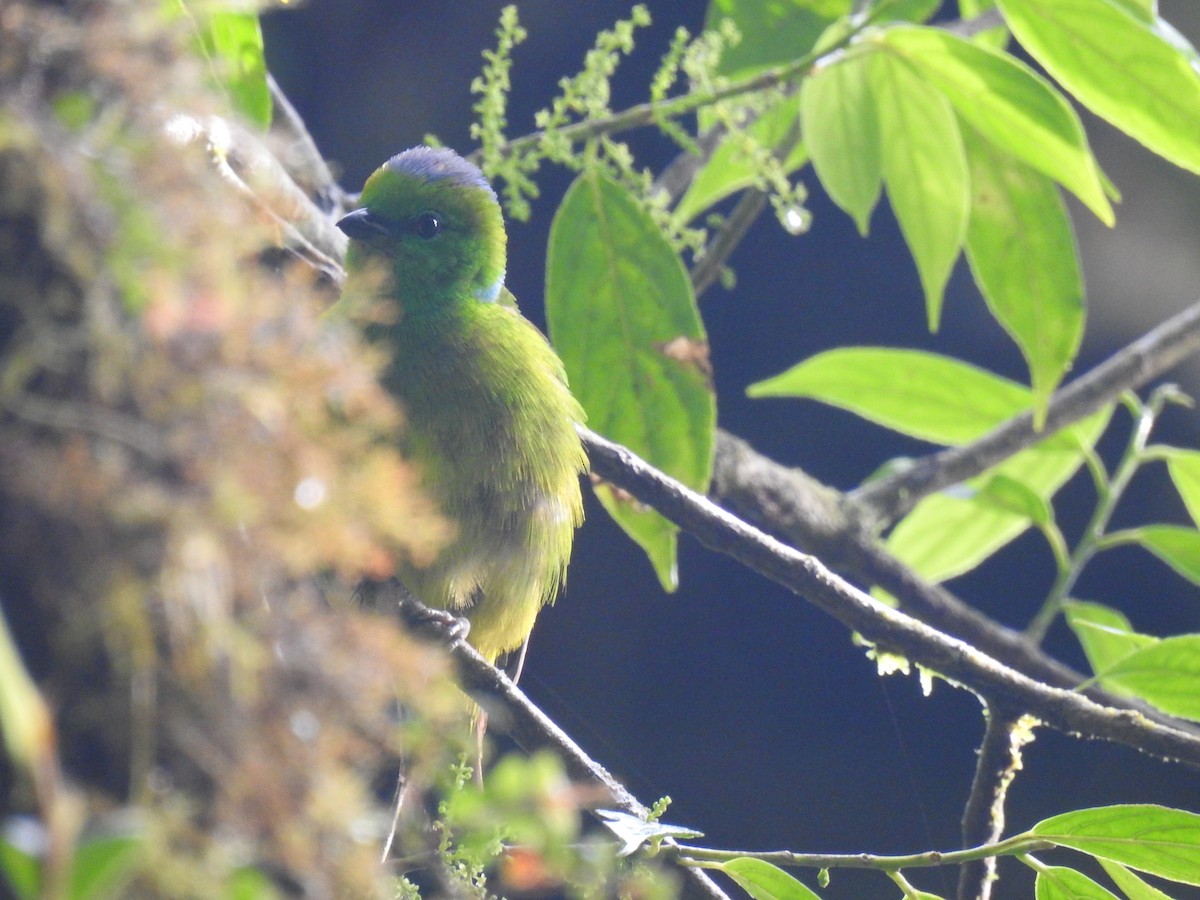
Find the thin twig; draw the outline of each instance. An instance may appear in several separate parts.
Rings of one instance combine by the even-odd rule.
[[[699,296],[719,279],[723,265],[739,244],[767,204],[767,193],[751,187],[745,191],[732,212],[705,251],[703,256],[689,274],[695,295]]]
[[[235,123],[214,116],[201,120],[180,115],[172,122],[171,133],[181,144],[203,140],[211,155],[217,171],[243,198],[278,228],[281,246],[309,264],[337,285],[342,279],[341,261],[345,252],[347,239],[335,226],[332,219],[297,183],[259,136]]]
[[[1016,417],[969,445],[950,448],[922,458],[905,471],[868,483],[848,495],[867,517],[884,526],[910,511],[921,498],[977,475],[1023,449],[1103,408],[1126,390],[1133,389],[1166,372],[1184,358],[1200,348],[1200,303],[1196,303],[1144,335],[1086,374],[1055,393],[1049,405],[1045,425],[1041,430],[1035,430],[1031,411]]]
[[[274,78],[268,72],[268,84],[273,106],[271,134],[282,147],[275,150],[278,160],[290,177],[307,195],[315,200],[323,212],[336,215],[348,208],[347,196],[334,177],[331,169],[313,139],[301,117]]]
[[[562,760],[571,779],[602,788],[607,795],[606,803],[632,815],[645,819],[649,811],[627,788],[587,754],[528,698],[506,674],[483,658],[463,637],[464,631],[448,623],[445,617],[424,607],[409,596],[396,596],[400,610],[411,627],[445,645],[456,670],[459,684],[488,715],[489,728],[497,728],[507,734],[526,751],[549,750]],[[690,867],[683,867],[682,872],[686,880],[686,896],[695,900],[730,900],[706,874]]]
[[[1060,614],[1077,580],[1088,563],[1100,551],[1107,527],[1118,504],[1134,475],[1145,460],[1143,456],[1150,433],[1167,397],[1175,388],[1171,385],[1165,390],[1160,387],[1138,413],[1126,450],[1111,479],[1099,486],[1096,506],[1067,565],[1060,569],[1042,607],[1033,618],[1026,629],[1026,636],[1035,643],[1043,641],[1048,630]]]
[[[725,127],[718,123],[699,136],[696,142],[699,154],[686,150],[682,151],[665,167],[655,180],[649,192],[652,197],[664,193],[669,205],[674,205],[687,191],[699,170],[708,162],[714,152],[726,135]]]
[[[1033,834],[1024,833],[993,844],[953,851],[927,851],[919,853],[892,856],[863,853],[844,854],[804,853],[785,850],[778,851],[724,850],[686,846],[679,848],[686,860],[699,864],[707,861],[722,862],[741,857],[751,857],[786,867],[869,869],[891,872],[912,868],[927,868],[961,864],[969,860],[989,855],[1016,855],[1052,849],[1054,844]]]

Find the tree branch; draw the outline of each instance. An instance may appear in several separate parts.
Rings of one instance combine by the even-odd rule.
[[[768,194],[753,187],[745,190],[735,207],[690,273],[690,277],[695,295],[699,296],[719,279],[722,268],[767,204]]]
[[[962,820],[962,847],[967,848],[998,842],[1003,834],[1005,822],[1004,807],[1008,790],[1021,764],[1021,716],[1019,712],[1008,713],[995,706],[988,706],[986,718],[986,730],[978,755],[974,779]],[[961,868],[957,895],[959,900],[989,900],[995,880],[996,856],[965,862]]]
[[[1002,625],[962,601],[941,585],[929,583],[886,551],[841,493],[816,481],[799,469],[787,468],[761,455],[745,441],[719,430],[710,498],[740,518],[792,546],[813,554],[834,570],[869,585],[878,585],[897,599],[901,610],[951,637],[958,638],[1000,662],[1050,686],[1071,690],[1087,680],[1085,676],[1051,657],[1023,632]],[[1195,726],[1172,719],[1135,698],[1113,695],[1092,684],[1081,693],[1106,706],[1136,711],[1152,720],[1200,735]]]
[[[1200,739],[1176,726],[1151,722],[1139,713],[1106,707],[1076,693],[1045,685],[1003,664],[961,640],[946,635],[904,613],[881,604],[825,567],[817,558],[787,547],[648,465],[626,449],[580,427],[594,473],[651,506],[712,550],[729,555],[753,570],[805,597],[808,601],[885,651],[895,652],[970,689],[991,703],[1026,711],[1060,731],[1116,742],[1166,759],[1178,760],[1200,770]]]
[[[917,460],[909,470],[868,483],[848,494],[849,500],[859,506],[863,515],[885,526],[911,510],[921,498],[979,474],[997,463],[1103,408],[1125,391],[1139,386],[1164,373],[1200,347],[1200,303],[1196,303],[1144,335],[1086,374],[1054,393],[1043,429],[1034,430],[1032,413],[1023,413],[969,445],[949,448]]]

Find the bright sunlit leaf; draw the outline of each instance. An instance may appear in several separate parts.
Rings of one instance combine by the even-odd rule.
[[[905,61],[890,53],[876,52],[869,55],[868,77],[879,118],[882,170],[888,197],[917,267],[924,291],[929,328],[936,331],[939,325],[945,287],[966,235],[969,206],[969,189],[967,167],[958,123],[948,101],[925,81]]]
[[[830,197],[853,218],[861,234],[867,235],[871,214],[878,200],[882,185],[882,165],[878,118],[869,84],[866,58],[861,54],[849,54],[811,74],[802,84],[800,106],[806,145],[817,174]]]
[[[1195,51],[1173,31],[1160,29],[1120,0],[997,0],[1005,19],[1017,39],[1046,70],[1089,108],[1161,156],[1193,172],[1200,172],[1200,75],[1195,66]]]
[[[1122,658],[1100,674],[1101,683],[1141,697],[1153,706],[1169,714],[1200,721],[1200,635],[1176,635],[1156,641]]]
[[[972,204],[966,244],[968,261],[990,310],[1017,343],[1029,367],[1035,405],[1035,424],[1041,424],[1052,394],[1071,365],[1082,341],[1085,314],[1083,278],[1072,227],[1066,208],[1050,179],[964,129],[963,135],[971,172]]]
[[[939,28],[895,27],[886,32],[884,38],[890,51],[902,54],[905,60],[950,101],[958,115],[975,128],[987,142],[1073,191],[1105,224],[1114,224],[1114,214],[1102,188],[1099,170],[1081,122],[1071,105],[1050,83],[1012,55],[980,45]]]
[[[1156,805],[1117,805],[1072,811],[1042,821],[1032,829],[1032,833],[1061,846],[1068,847],[1174,881],[1195,885],[1200,884],[1200,814]]]

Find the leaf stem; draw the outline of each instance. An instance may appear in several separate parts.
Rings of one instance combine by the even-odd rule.
[[[1146,459],[1146,448],[1151,430],[1168,397],[1168,389],[1160,388],[1154,391],[1147,403],[1142,404],[1134,399],[1125,401],[1135,413],[1134,425],[1125,451],[1112,477],[1106,481],[1098,480],[1098,497],[1095,510],[1079,541],[1067,567],[1061,568],[1045,601],[1026,629],[1026,635],[1032,641],[1040,644],[1049,628],[1058,615],[1083,569],[1096,553],[1111,545],[1110,538],[1106,538],[1105,532],[1117,505],[1135,473]]]
[[[787,851],[744,851],[697,847],[685,844],[678,845],[679,861],[683,864],[710,868],[717,864],[740,858],[755,858],[781,867],[804,868],[845,868],[870,869],[893,872],[908,868],[925,868],[956,865],[998,856],[1021,856],[1032,852],[1053,848],[1054,844],[1031,833],[1022,833],[1003,840],[956,851],[930,851],[914,854],[890,856],[864,853],[850,854],[818,854]]]

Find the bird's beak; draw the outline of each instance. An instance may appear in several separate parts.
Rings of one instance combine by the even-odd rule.
[[[365,208],[360,208],[350,212],[337,221],[336,226],[350,238],[363,241],[369,241],[389,234],[387,226]]]

